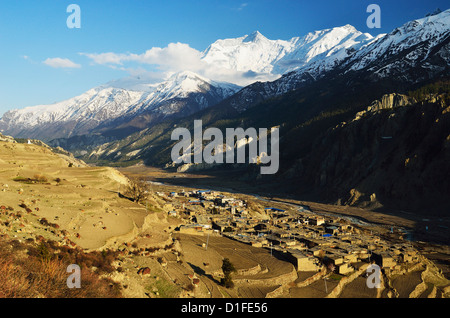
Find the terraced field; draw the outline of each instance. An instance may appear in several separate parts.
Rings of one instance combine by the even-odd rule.
[[[195,235],[179,234],[175,236],[180,239],[185,261],[189,263],[191,267],[195,268],[197,273],[202,273],[219,283],[220,279],[222,262],[224,258],[228,258],[235,267],[237,271],[233,276],[233,281],[237,287],[237,291],[240,297],[255,297],[260,298],[282,285],[294,281],[297,277],[297,272],[292,264],[276,258],[270,255],[270,251],[260,248],[256,248],[224,237],[214,236],[207,237]],[[204,245],[208,241],[207,247]]]
[[[346,286],[340,295],[340,298],[376,298],[377,296],[377,289],[373,288],[373,289],[367,287],[365,278],[360,276]]]

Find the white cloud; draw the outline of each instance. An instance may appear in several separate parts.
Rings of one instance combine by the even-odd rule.
[[[91,59],[94,63],[103,65],[107,64],[111,64],[122,65],[122,62],[127,59],[127,55],[125,54],[118,54],[110,52],[106,53],[102,53],[98,54],[94,53],[78,53]]]
[[[114,69],[120,69],[127,72],[134,77],[136,71],[143,75],[148,72],[147,76],[155,80],[159,77],[162,81],[171,74],[182,71],[191,71],[210,79],[218,81],[230,82],[239,85],[248,85],[256,81],[266,81],[278,79],[278,75],[250,72],[244,72],[219,66],[212,63],[209,63],[202,59],[203,53],[183,43],[171,43],[166,47],[162,48],[158,47],[154,47],[141,54],[129,53],[115,53],[111,52],[103,53],[79,53],[80,55],[88,57],[95,64],[105,65]],[[136,69],[126,63],[136,63],[142,66],[152,66],[152,72],[141,67]]]
[[[248,3],[242,3],[237,9],[238,11],[242,11],[244,8],[248,6]]]
[[[155,47],[140,55],[132,55],[132,60],[142,63],[158,65],[161,70],[172,71],[177,71],[188,70],[195,71],[196,69],[200,69],[204,67],[204,63],[201,59],[202,53],[186,44],[180,43],[171,43],[165,48]]]
[[[47,58],[43,63],[51,67],[56,68],[81,68],[81,64],[77,64],[72,61],[68,59],[60,58]]]
[[[110,66],[115,65],[122,65],[126,62],[134,62],[151,65],[155,65],[162,70],[185,70],[186,68],[199,67],[199,63],[201,63],[201,53],[195,49],[191,48],[188,44],[178,43],[170,43],[167,47],[163,48],[158,47],[154,47],[141,54],[128,53],[126,54],[119,54],[110,52],[97,54],[98,53],[78,53],[89,58],[95,63]]]

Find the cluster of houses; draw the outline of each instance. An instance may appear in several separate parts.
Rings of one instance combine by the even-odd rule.
[[[169,194],[174,209],[169,212],[171,216],[184,218],[190,221],[186,224],[179,227],[179,232],[197,235],[222,235],[230,238],[256,247],[267,248],[274,256],[282,258],[293,263],[299,271],[317,271],[326,266],[338,273],[345,275],[352,272],[364,263],[374,262],[386,270],[395,270],[404,264],[418,261],[418,254],[407,242],[392,244],[344,219],[336,217],[325,217],[314,213],[306,206],[287,211],[282,209],[271,207],[266,207],[264,217],[257,217],[247,208],[247,203],[243,200],[225,196],[218,192],[203,190],[177,193],[173,192]]]

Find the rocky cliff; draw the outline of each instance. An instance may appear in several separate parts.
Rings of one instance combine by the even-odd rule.
[[[450,173],[450,106],[448,93],[423,95],[419,100],[411,96],[396,94],[385,95],[379,100],[375,101],[364,111],[358,113],[353,120],[340,124],[317,137],[312,150],[308,155],[298,160],[294,166],[286,172],[285,176],[294,176],[303,181],[296,185],[298,193],[309,193],[333,202],[369,207],[394,206],[401,209],[416,210],[425,209],[431,214],[442,212],[447,205],[447,195],[450,190],[450,183],[447,177]]]

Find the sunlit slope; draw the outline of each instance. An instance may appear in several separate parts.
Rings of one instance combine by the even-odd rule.
[[[11,222],[6,226],[0,227],[2,231],[10,236],[22,239],[38,235],[63,241],[72,241],[82,248],[94,249],[121,244],[126,239],[134,237],[143,225],[147,214],[146,209],[138,204],[119,197],[118,193],[120,189],[124,190],[129,180],[114,169],[103,167],[73,166],[64,158],[43,147],[31,144],[24,144],[0,142],[0,204],[22,214],[26,219],[21,223],[32,222],[45,218],[48,222],[57,224],[59,231],[42,230],[42,233],[36,233],[37,227],[32,224],[24,224],[18,231]]]

